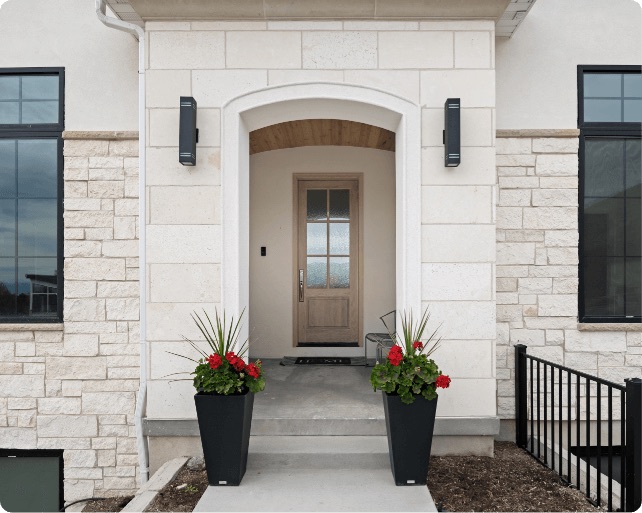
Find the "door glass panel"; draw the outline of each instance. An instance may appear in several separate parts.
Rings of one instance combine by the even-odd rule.
[[[630,198],[626,200],[626,223],[625,234],[626,238],[625,247],[626,255],[631,257],[636,256],[642,256],[641,248],[642,214],[642,204],[640,199],[634,198]]]
[[[307,223],[307,255],[327,255],[327,223]]]
[[[327,220],[327,190],[307,190],[307,220],[310,221]]]
[[[330,223],[330,255],[349,255],[350,244],[349,223]]]
[[[327,257],[307,257],[307,288],[326,288],[327,282]]]
[[[350,270],[349,257],[330,257],[330,288],[350,288],[349,278]]]
[[[622,75],[619,73],[615,74],[609,73],[584,73],[584,97],[620,97],[621,95]]]
[[[330,220],[350,220],[349,190],[339,189],[341,190],[330,190]]]

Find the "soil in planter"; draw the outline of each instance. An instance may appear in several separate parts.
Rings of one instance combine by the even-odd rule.
[[[178,473],[174,480],[166,485],[159,493],[146,511],[151,512],[191,512],[195,507],[207,488],[208,484],[207,477],[205,470],[196,469],[192,470],[186,466]]]
[[[507,511],[541,512],[584,511],[602,511],[588,502],[585,495],[578,490],[567,486],[562,482],[557,474],[541,464],[513,443],[507,442],[495,442],[495,458],[468,456],[431,457],[428,481],[428,487],[434,501],[448,511],[494,512]]]
[[[85,512],[120,512],[133,498],[133,496],[120,496],[118,497],[112,497],[99,500],[88,501],[82,511]]]

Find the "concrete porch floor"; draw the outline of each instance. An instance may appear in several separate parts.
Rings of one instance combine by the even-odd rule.
[[[437,511],[426,486],[395,486],[390,467],[381,392],[374,393],[369,382],[371,367],[349,366],[279,366],[279,360],[264,360],[263,364],[268,380],[265,391],[255,398],[247,471],[239,487],[209,486],[194,511]]]

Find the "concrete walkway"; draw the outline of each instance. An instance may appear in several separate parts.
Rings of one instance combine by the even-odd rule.
[[[210,486],[193,511],[437,511],[426,486],[396,486],[390,469],[382,399],[380,393],[374,393],[369,383],[370,367],[279,366],[278,361],[266,360],[263,365],[269,380],[265,392],[256,395],[247,470],[240,487]]]

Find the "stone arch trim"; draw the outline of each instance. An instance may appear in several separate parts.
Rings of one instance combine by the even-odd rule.
[[[222,307],[231,314],[238,315],[249,303],[249,132],[273,124],[300,119],[323,118],[344,119],[380,126],[396,133],[396,192],[396,303],[398,311],[411,309],[417,312],[421,309],[421,111],[420,106],[393,94],[375,89],[353,85],[317,82],[313,83],[281,85],[244,94],[227,102],[222,109],[221,153],[222,171],[221,185],[222,207],[221,297]],[[241,340],[247,339],[248,323],[244,322]]]

